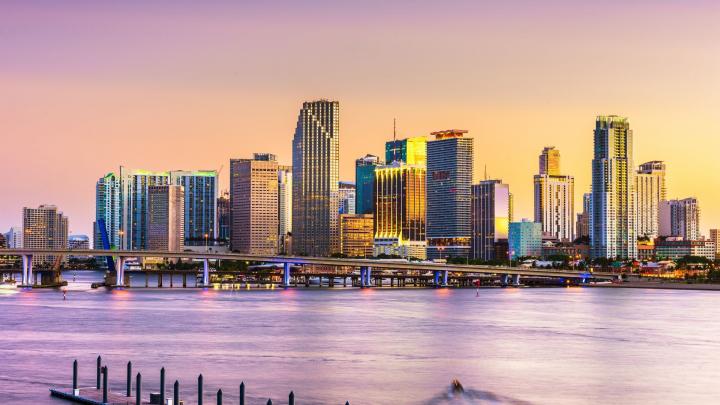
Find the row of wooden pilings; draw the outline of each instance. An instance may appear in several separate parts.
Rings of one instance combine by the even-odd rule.
[[[177,379],[173,385],[173,393],[172,402],[166,401],[165,392],[165,369],[163,366],[160,371],[160,380],[159,393],[150,393],[149,395],[151,404],[165,405],[167,402],[176,405],[181,403],[179,387],[179,382]],[[108,403],[108,366],[102,364],[102,357],[98,355],[96,367],[96,387],[98,390],[102,389],[102,401],[104,404]],[[135,405],[142,405],[142,375],[138,372],[135,378]],[[126,397],[132,397],[132,362],[128,361],[127,366],[126,389]],[[78,384],[78,362],[74,359],[73,366],[73,375],[72,386],[74,395],[78,395],[79,391]],[[197,380],[197,401],[198,405],[203,405],[203,377],[201,373]],[[239,405],[245,405],[245,385],[242,381],[239,386]],[[216,396],[216,401],[217,405],[223,405],[223,393],[222,389],[218,389]],[[288,396],[288,405],[295,405],[295,396],[292,390]],[[266,405],[273,405],[272,400],[268,399]],[[346,401],[345,405],[349,405],[349,401]]]

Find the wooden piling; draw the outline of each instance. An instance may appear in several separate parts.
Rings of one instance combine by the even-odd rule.
[[[138,373],[136,377],[136,389],[135,387],[136,395],[136,405],[141,405],[142,403],[142,397],[141,378],[141,373]]]
[[[126,388],[126,395],[127,397],[131,397],[131,381],[132,367],[132,363],[128,360],[127,367]]]

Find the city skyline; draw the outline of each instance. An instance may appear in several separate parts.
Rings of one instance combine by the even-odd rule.
[[[560,3],[549,7],[516,9],[512,5],[452,4],[467,9],[461,23],[477,19],[476,24],[458,24],[451,30],[429,30],[431,20],[444,13],[443,7],[423,4],[409,14],[401,5],[386,5],[381,10],[356,12],[351,5],[328,6],[316,16],[319,6],[312,3],[304,10],[289,4],[290,12],[273,15],[273,9],[262,5],[251,7],[220,5],[197,14],[191,5],[181,5],[172,13],[177,20],[162,18],[152,9],[136,22],[132,36],[125,23],[142,8],[136,4],[94,6],[70,2],[62,6],[41,8],[31,2],[5,3],[0,20],[9,33],[0,39],[0,48],[11,56],[0,68],[0,85],[5,89],[0,110],[0,138],[4,145],[33,148],[35,165],[23,165],[27,157],[3,147],[2,158],[6,167],[22,168],[2,175],[4,198],[0,199],[0,230],[20,225],[22,207],[55,204],[71,219],[71,233],[92,235],[94,181],[121,165],[153,170],[223,168],[219,189],[228,190],[227,163],[231,157],[248,156],[259,150],[276,153],[280,164],[290,164],[292,135],[299,102],[324,96],[342,103],[340,180],[353,180],[355,160],[369,153],[383,157],[383,142],[392,139],[392,119],[397,118],[398,138],[425,136],[438,128],[464,127],[475,137],[475,183],[486,165],[491,178],[501,178],[514,189],[516,218],[532,217],[532,183],[537,151],[550,144],[563,151],[563,173],[575,176],[575,213],[583,193],[590,192],[591,124],[596,115],[615,114],[631,118],[635,135],[635,162],[661,160],[667,163],[668,198],[697,197],[703,207],[702,235],[720,222],[720,193],[697,185],[712,184],[719,167],[712,154],[720,145],[720,124],[713,118],[720,88],[718,43],[717,3],[697,2],[655,5],[649,14],[643,4],[624,5],[624,13],[601,29],[587,23],[607,6]],[[285,76],[272,66],[304,58],[291,48],[325,30],[307,25],[326,16],[349,25],[331,44],[349,43],[348,49],[339,48],[324,76],[298,64]],[[251,18],[270,15],[268,30],[285,24],[300,36],[296,39],[277,33],[255,45],[243,38],[243,25],[258,26]],[[595,50],[610,47],[627,61],[622,69],[597,58]],[[538,58],[529,34],[558,45],[549,51],[554,57]],[[362,39],[353,25],[378,18],[378,32]],[[452,66],[424,63],[456,53],[467,63]],[[380,23],[392,21],[397,38],[384,38]],[[217,19],[227,22],[224,30],[207,28]],[[146,45],[130,51],[141,35],[148,38]],[[188,39],[184,46],[166,46],[178,38]],[[505,28],[491,20],[503,15]],[[162,48],[164,58],[151,56]],[[685,74],[688,64],[692,65],[693,75]]]

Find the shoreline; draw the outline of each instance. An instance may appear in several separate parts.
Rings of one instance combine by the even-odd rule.
[[[614,284],[591,284],[588,286],[595,288],[625,288],[648,289],[682,290],[709,291],[720,291],[720,284],[702,283],[669,282],[645,281],[637,281],[625,281],[621,283]]]

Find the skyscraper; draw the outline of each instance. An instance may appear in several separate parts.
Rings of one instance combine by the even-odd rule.
[[[184,226],[185,214],[185,191],[181,185],[156,185],[148,187],[147,202],[148,217],[147,222],[147,250],[179,252],[184,250],[185,232]]]
[[[636,196],[634,189],[634,177],[635,173],[632,156],[632,131],[626,117],[611,116],[597,116],[594,134],[594,158],[592,162],[592,191],[590,223],[591,255],[595,258],[636,258],[637,254]]]
[[[340,219],[341,253],[348,257],[373,257],[373,252],[374,237],[373,228],[373,215],[367,214],[341,214]]]
[[[273,154],[256,154],[253,159],[232,159],[230,163],[231,174],[230,189],[231,224],[231,249],[240,253],[264,255],[276,254],[278,249],[278,164]]]
[[[542,224],[542,233],[562,241],[572,241],[574,237],[574,177],[560,174],[560,152],[553,147],[545,147],[539,158],[539,174],[534,176],[534,221]]]
[[[590,193],[583,193],[583,209],[582,213],[577,214],[576,233],[576,238],[589,238],[590,234],[589,222],[591,206],[590,207],[592,194]]]
[[[218,173],[214,170],[186,171],[169,171],[170,184],[183,186],[184,191],[185,231],[185,245],[203,246],[209,239],[210,243],[215,240],[218,232],[217,223],[216,200],[218,196]]]
[[[471,220],[471,191],[473,171],[473,139],[465,136],[466,130],[451,129],[432,133],[436,138],[427,143],[427,258],[434,259],[452,257],[469,258],[472,231]]]
[[[355,167],[356,193],[356,203],[355,212],[358,214],[374,214],[375,192],[375,168],[382,163],[378,157],[369,154],[364,157],[356,160]]]
[[[24,240],[23,231],[22,227],[15,226],[10,228],[9,232],[5,234],[6,239],[7,247],[13,249],[18,249],[23,248]]]
[[[426,137],[422,136],[420,137],[413,137],[399,140],[387,141],[385,147],[385,161],[389,164],[396,160],[411,165],[416,165],[425,166],[427,163],[427,141]]]
[[[542,226],[540,223],[532,222],[524,218],[521,222],[511,222],[509,228],[509,252],[512,259],[524,257],[540,257],[542,254]]]
[[[378,166],[375,171],[376,177],[376,211],[374,219],[374,251],[375,255],[385,254],[405,257],[426,258],[426,167],[419,165],[408,165],[398,160],[392,163],[384,166]]]
[[[218,233],[218,238],[225,244],[229,244],[230,234],[230,200],[229,193],[226,189],[220,195],[217,200]]]
[[[120,184],[120,224],[118,233],[120,234],[120,248],[128,250],[148,250],[147,239],[148,205],[148,189],[152,186],[169,184],[169,172],[154,172],[143,170],[126,169],[121,165],[119,178]]]
[[[53,205],[41,205],[37,208],[23,208],[23,247],[26,249],[67,249],[68,245],[68,218],[58,211],[57,207]],[[58,257],[51,255],[33,255],[33,265],[42,265],[50,267],[55,264]]]
[[[327,256],[339,250],[338,203],[339,159],[339,102],[323,100],[302,103],[293,140],[293,226],[293,251],[297,254],[316,256]]]
[[[710,240],[714,243],[715,249],[715,260],[720,259],[720,229],[710,229]]]
[[[637,196],[637,216],[638,236],[642,237],[644,236],[653,239],[657,237],[659,233],[659,214],[661,202],[666,200],[666,195],[665,174],[666,170],[664,162],[660,161],[652,161],[641,164],[637,171],[635,179],[635,185]]]
[[[686,240],[696,240],[700,239],[700,210],[698,201],[695,197],[685,198],[686,199],[663,201],[660,204],[660,219],[659,232],[660,236],[665,236],[680,237]]]
[[[472,210],[471,214],[472,224],[472,244],[471,255],[473,259],[488,260],[496,259],[495,246],[500,240],[507,240],[511,214],[509,185],[503,184],[501,180],[485,180],[472,186]]]
[[[120,248],[120,242],[121,203],[120,194],[120,180],[115,173],[108,173],[107,175],[99,179],[96,184],[95,194],[96,198],[95,217],[93,235],[93,245],[94,249],[103,249],[102,235],[100,227],[104,223],[110,249],[111,248]]]
[[[280,253],[287,254],[291,252],[289,244],[291,240],[292,224],[292,166],[278,165],[278,241],[279,245],[278,248]]]
[[[355,184],[350,182],[346,182],[340,181],[338,190],[339,202],[339,214],[355,214],[356,196],[356,191]]]

